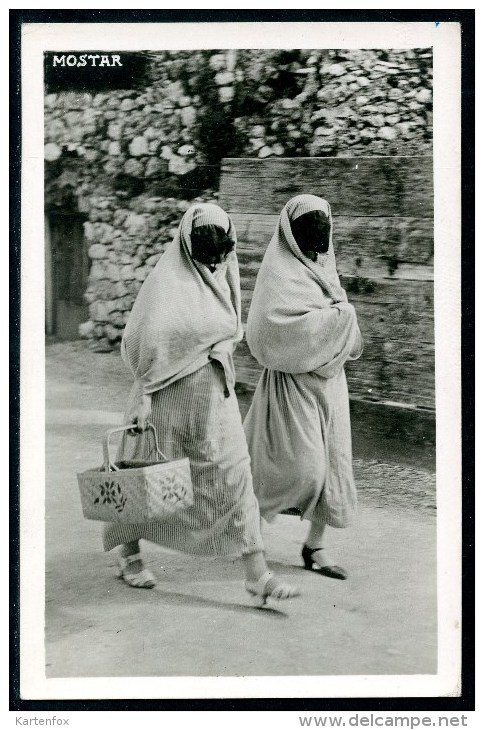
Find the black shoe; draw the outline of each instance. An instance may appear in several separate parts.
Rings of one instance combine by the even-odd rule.
[[[304,563],[305,570],[312,570],[314,565],[316,566],[317,572],[327,577],[342,580],[346,580],[348,576],[346,571],[342,568],[336,565],[322,567],[317,562],[313,560],[312,555],[323,548],[318,548],[312,549],[304,545],[302,551],[302,556]]]

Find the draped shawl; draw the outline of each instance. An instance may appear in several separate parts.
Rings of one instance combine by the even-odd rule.
[[[356,493],[352,470],[351,435],[348,393],[344,368],[345,361],[359,357],[363,348],[354,308],[348,303],[337,273],[332,240],[333,225],[329,203],[319,197],[304,195],[290,200],[283,210],[259,271],[248,319],[247,340],[252,353],[265,368],[257,386],[244,426],[251,458],[254,488],[263,518],[270,520],[279,513],[290,508],[297,508],[302,516],[318,524],[342,528],[350,524],[356,508]],[[290,221],[311,210],[324,210],[330,221],[330,248],[314,262],[302,254],[292,234]]]
[[[211,204],[195,204],[184,214],[174,239],[140,289],[124,331],[121,349],[123,359],[131,371],[141,391],[150,394],[194,372],[212,359],[218,360],[224,367],[227,385],[233,385],[235,378],[232,357],[234,346],[242,338],[239,270],[235,252],[236,236],[235,229],[228,215],[218,206]],[[191,233],[194,223],[221,225],[234,243],[234,248],[214,273],[191,258]]]
[[[247,342],[254,357],[266,368],[293,374],[313,372],[329,379],[340,371],[346,360],[358,358],[362,350],[362,342],[353,305],[348,303],[345,291],[341,286],[337,272],[332,239],[333,227],[330,204],[326,201],[313,195],[301,195],[290,200],[282,211],[274,234],[267,249],[258,274],[247,322]],[[292,233],[290,221],[311,210],[323,210],[330,220],[330,236],[328,252],[320,255],[315,263],[302,253]]]

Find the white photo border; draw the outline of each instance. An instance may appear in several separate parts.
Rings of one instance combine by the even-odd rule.
[[[20,360],[20,693],[23,700],[70,699],[145,699],[345,697],[433,697],[460,695],[461,616],[461,366],[460,359],[461,295],[460,291],[461,185],[460,155],[461,27],[458,22],[354,22],[102,23],[24,23],[21,41],[22,109],[21,321]],[[45,474],[44,275],[43,226],[44,214],[43,119],[43,55],[44,51],[105,49],[111,51],[231,48],[404,48],[432,47],[434,70],[435,315],[436,351],[438,617],[438,670],[436,675],[245,677],[151,677],[47,679],[45,675],[44,624],[43,618],[45,561],[44,557],[44,486],[40,475]]]

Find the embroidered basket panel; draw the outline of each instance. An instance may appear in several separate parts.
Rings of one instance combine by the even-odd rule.
[[[187,458],[171,464],[172,469],[162,470],[157,467],[151,467],[145,470],[146,492],[149,512],[154,515],[172,514],[193,504],[193,492],[189,462]]]
[[[188,458],[174,462],[164,463],[142,468],[122,470],[108,473],[100,470],[90,470],[78,475],[83,513],[86,519],[133,524],[138,524],[162,520],[166,516],[191,505],[193,501],[193,492]]]

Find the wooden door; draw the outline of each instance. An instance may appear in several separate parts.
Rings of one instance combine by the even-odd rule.
[[[86,290],[89,270],[89,262],[83,228],[83,217],[75,213],[64,213],[56,211],[48,213],[46,231],[46,332],[61,340],[73,340],[79,338],[78,329],[79,325],[88,319],[88,307],[83,296]]]

